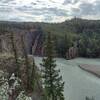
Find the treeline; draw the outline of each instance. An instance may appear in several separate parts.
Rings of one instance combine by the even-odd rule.
[[[28,22],[30,23],[25,22],[21,23],[17,22],[0,22],[0,34],[1,34],[7,30],[5,29],[9,30],[13,29],[20,30],[18,29],[25,31],[23,30],[27,30],[27,31],[33,28],[44,31],[43,32],[43,35],[47,34],[48,30],[49,31],[52,33],[55,43],[57,54],[57,56],[65,57],[66,52],[67,52],[70,47],[77,46],[78,48],[78,55],[82,57],[100,57],[100,43],[99,45],[100,39],[100,20],[86,20],[77,18],[73,18],[73,19],[65,21],[66,22],[58,23],[34,23]]]
[[[56,40],[56,48],[59,55],[64,57],[68,49],[73,46],[77,46],[78,48],[78,56],[85,57],[100,57],[100,37],[99,39],[100,35],[100,20],[96,21],[97,20],[87,20],[76,18],[74,18],[74,19],[66,21],[62,23],[56,24],[44,24],[43,26],[43,30],[45,30],[44,32],[48,30],[52,30],[51,31],[55,38],[56,37],[54,40]]]

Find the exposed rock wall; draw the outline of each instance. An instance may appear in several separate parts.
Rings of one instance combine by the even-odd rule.
[[[78,55],[78,48],[76,47],[73,47],[69,48],[69,49],[66,54],[66,58],[68,59],[72,59],[77,57]]]
[[[13,31],[9,32],[7,32],[3,35],[4,34],[0,35],[0,52],[2,53],[9,52],[7,53],[12,53],[13,51],[12,50],[11,37],[10,39],[11,33],[12,32],[13,32],[14,40],[18,54],[21,55],[23,55],[22,45],[21,42],[22,44],[21,40],[21,36],[25,37],[24,38],[25,46],[26,46],[26,50],[28,54],[41,55],[42,55],[42,49],[41,51],[42,45],[42,41],[43,43],[42,38],[42,31],[37,29],[32,29],[23,31],[23,30],[14,29]]]

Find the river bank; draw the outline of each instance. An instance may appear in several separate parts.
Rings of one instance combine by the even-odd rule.
[[[98,65],[85,64],[80,64],[79,67],[84,70],[91,73],[92,74],[100,78],[100,66]]]

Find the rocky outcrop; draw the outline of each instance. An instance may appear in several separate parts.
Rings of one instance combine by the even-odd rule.
[[[70,47],[66,54],[66,58],[68,59],[72,59],[77,57],[78,55],[78,48],[76,47]]]
[[[26,77],[27,75],[25,71],[26,67],[25,62],[23,58],[19,58],[19,67],[20,65],[19,74],[20,72],[19,77],[20,78],[16,77],[15,77],[14,73],[16,73],[16,66],[15,61],[13,55],[9,54],[5,53],[7,54],[0,54],[0,70],[2,70],[2,74],[3,73],[0,77],[0,82],[1,86],[5,86],[6,83],[8,89],[4,90],[6,94],[6,97],[10,99],[0,99],[1,100],[23,100],[23,98],[29,98],[29,97],[32,99],[24,99],[27,100],[41,100],[44,94],[43,91],[41,83],[41,79],[39,77],[39,70],[36,66],[35,71],[35,72],[37,76],[37,77],[34,78],[33,76],[32,79],[34,79],[34,91],[32,90],[30,90],[30,88],[26,90],[27,79]],[[29,67],[30,75],[32,71],[32,66],[33,56],[28,56],[30,66]],[[15,86],[14,88],[15,84],[19,85],[16,88]],[[22,99],[18,99],[22,97],[23,97]],[[2,78],[2,77],[3,74],[3,77],[6,77],[4,78]],[[5,79],[6,80],[3,80],[1,79]]]
[[[20,85],[21,80],[18,78],[14,76],[16,75],[12,74],[10,78],[4,77],[6,76],[4,72],[0,70],[0,84],[1,82],[0,87],[0,100],[32,100],[32,98],[26,95],[25,95],[24,91],[23,91],[20,89],[21,87],[21,83]]]

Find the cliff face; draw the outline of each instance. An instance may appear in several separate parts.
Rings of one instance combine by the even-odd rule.
[[[11,30],[4,33],[5,34],[1,33],[0,34],[1,34],[0,37],[0,52],[2,53],[6,53],[4,52],[8,53],[12,52],[12,48],[11,37],[11,33],[13,33],[14,40],[15,46],[16,44],[16,49],[17,49],[19,56],[21,53],[21,55],[23,54],[22,50],[23,52],[22,47],[21,37],[24,37],[24,41],[27,53],[30,54],[38,55],[42,55],[42,42],[43,42],[42,38],[43,36],[42,31],[37,28],[31,28],[33,29],[25,30],[13,29],[11,32]]]

